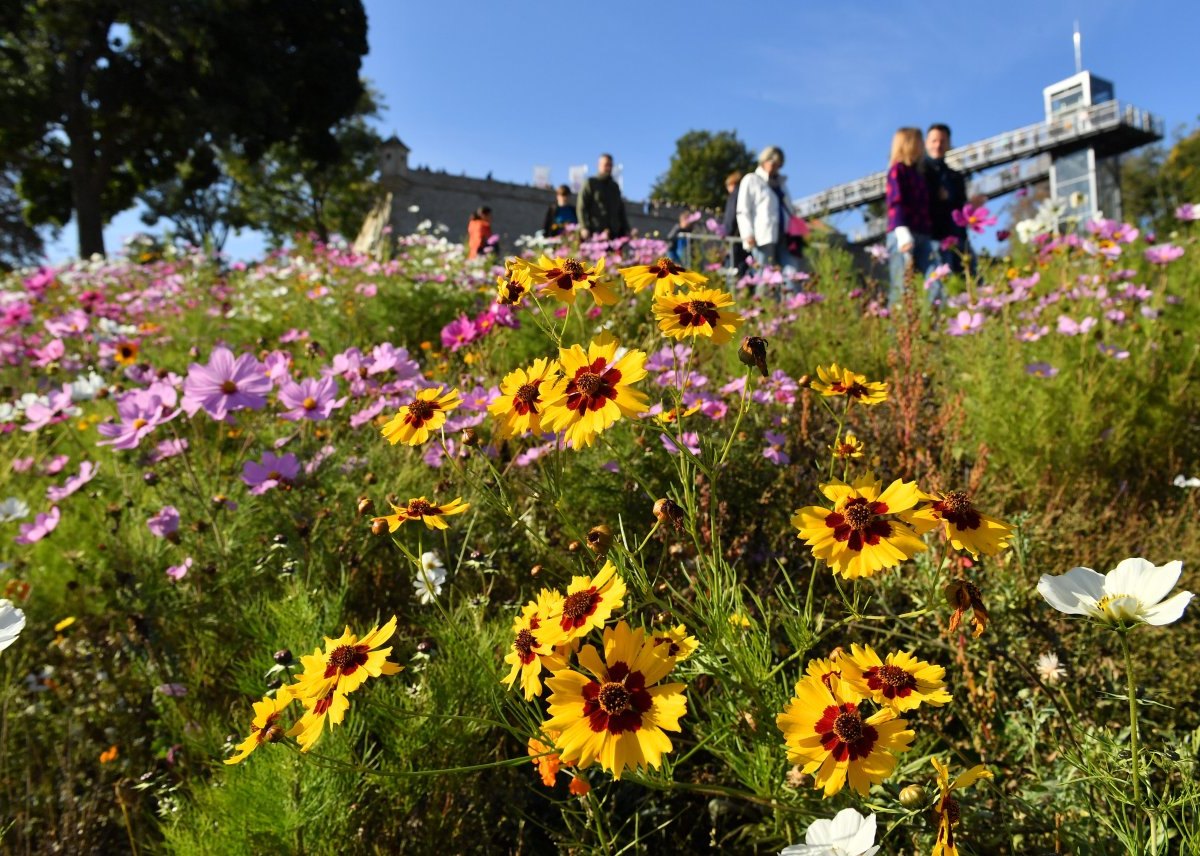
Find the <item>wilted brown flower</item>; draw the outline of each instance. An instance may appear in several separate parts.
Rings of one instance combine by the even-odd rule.
[[[602,524],[594,527],[587,533],[586,542],[589,549],[598,556],[605,556],[611,546],[613,537],[611,529],[606,525]]]
[[[739,361],[748,366],[756,367],[764,378],[768,376],[767,353],[767,343],[765,339],[755,336],[748,336],[743,338],[738,353]]]
[[[954,610],[949,623],[950,632],[957,630],[967,610],[971,610],[974,626],[973,636],[977,638],[982,635],[989,620],[989,615],[983,602],[980,590],[975,584],[963,579],[954,579],[944,587],[944,594],[947,602]]]
[[[653,513],[660,523],[672,525],[677,532],[682,530],[685,517],[684,509],[675,502],[669,498],[661,498],[654,503]]]

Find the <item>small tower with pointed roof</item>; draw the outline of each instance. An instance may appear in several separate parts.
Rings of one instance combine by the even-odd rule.
[[[411,150],[394,134],[379,146],[379,165],[381,177],[405,175],[408,171],[408,156]]]

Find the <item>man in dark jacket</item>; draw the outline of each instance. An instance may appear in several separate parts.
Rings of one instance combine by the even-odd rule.
[[[948,264],[955,273],[962,273],[962,254],[969,253],[967,230],[955,224],[952,217],[953,212],[962,208],[968,202],[965,177],[945,163],[944,157],[950,146],[950,128],[941,122],[928,127],[925,138],[926,157],[920,161],[919,168],[927,186],[932,229],[931,234],[935,252],[939,253],[941,262]],[[953,246],[941,247],[945,243],[953,243]]]
[[[578,199],[578,213],[581,223],[581,234],[583,238],[596,237],[607,231],[610,239],[629,236],[630,229],[620,188],[612,176],[613,160],[611,154],[601,154],[598,164],[598,175],[588,178],[580,191]]]

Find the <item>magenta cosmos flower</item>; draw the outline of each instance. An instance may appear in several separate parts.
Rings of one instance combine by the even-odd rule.
[[[203,408],[212,419],[223,420],[233,411],[244,409],[258,410],[265,407],[267,394],[271,388],[271,382],[262,364],[252,354],[242,354],[235,359],[229,348],[219,347],[213,350],[208,365],[192,363],[183,385],[184,395],[180,406],[190,417]]]
[[[997,217],[991,215],[986,207],[981,206],[977,207],[969,203],[961,209],[953,211],[951,215],[954,223],[963,228],[968,228],[977,233],[983,233],[986,227],[995,225],[998,221]]]
[[[90,461],[81,462],[79,473],[68,478],[62,486],[50,486],[47,490],[47,498],[53,502],[59,502],[76,492],[94,478],[98,470],[98,465]]]
[[[279,457],[270,452],[265,452],[260,462],[246,461],[243,466],[242,481],[251,488],[250,494],[259,495],[281,485],[289,488],[299,474],[300,466],[297,458],[292,452]]]
[[[1183,248],[1168,243],[1150,247],[1145,250],[1145,257],[1148,262],[1159,265],[1166,265],[1181,257],[1185,253]]]
[[[284,382],[279,391],[279,402],[288,409],[281,415],[283,419],[291,421],[308,420],[319,421],[328,419],[333,411],[345,404],[345,399],[336,399],[337,389],[337,380],[333,377],[326,377],[319,380],[307,378],[297,382],[289,380]]]
[[[20,525],[20,534],[14,538],[16,543],[26,545],[35,543],[46,537],[57,527],[61,517],[59,507],[53,506],[48,513],[41,513],[37,514],[34,522]]]
[[[136,448],[141,440],[161,425],[173,420],[181,410],[175,409],[176,391],[166,384],[156,384],[154,388],[147,390],[134,390],[124,395],[117,403],[118,422],[104,423],[97,426],[98,432],[109,439],[98,441],[96,445],[109,445],[118,450],[128,450]]]
[[[147,519],[147,525],[151,533],[157,537],[167,538],[178,531],[180,523],[180,516],[178,510],[173,506],[163,506],[160,511]]]

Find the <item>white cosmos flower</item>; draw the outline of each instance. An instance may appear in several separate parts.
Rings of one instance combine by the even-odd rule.
[[[1047,652],[1039,655],[1035,669],[1040,678],[1046,683],[1055,684],[1065,678],[1067,673],[1065,668],[1061,665],[1057,654],[1053,652]]]
[[[421,557],[420,567],[414,577],[413,584],[418,600],[423,604],[432,603],[440,595],[442,587],[446,579],[446,572],[440,558],[436,552],[424,552]]]
[[[18,637],[25,626],[26,620],[23,611],[13,606],[9,600],[0,598],[0,652],[9,647]]]
[[[0,502],[0,523],[5,523],[23,519],[29,515],[30,511],[29,505],[21,499],[17,497],[9,497]]]
[[[832,819],[817,820],[810,825],[806,833],[805,843],[792,845],[782,851],[780,856],[872,856],[879,850],[879,846],[874,844],[876,833],[876,819],[873,813],[865,816],[861,815],[853,808],[845,808]]]
[[[1182,570],[1182,561],[1174,561],[1158,567],[1143,558],[1130,558],[1120,562],[1114,570],[1102,575],[1089,568],[1077,567],[1059,576],[1043,575],[1038,585],[1038,592],[1056,609],[1067,614],[1087,616],[1109,624],[1120,625],[1142,622],[1154,625],[1164,625],[1178,621],[1194,594],[1186,591],[1164,600],[1178,581]]]
[[[1182,474],[1178,474],[1173,482],[1173,485],[1180,488],[1200,488],[1200,477],[1186,477]]]

